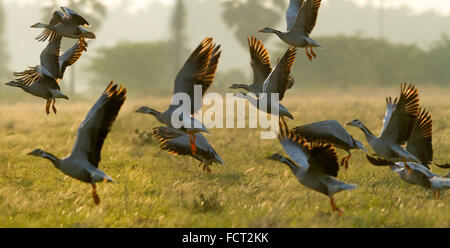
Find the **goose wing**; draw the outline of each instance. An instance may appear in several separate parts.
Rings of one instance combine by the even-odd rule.
[[[107,88],[90,110],[78,129],[77,136],[72,152],[71,157],[76,157],[79,159],[87,159],[90,163],[92,165],[98,168],[98,165],[101,159],[101,152],[104,141],[108,134],[114,121],[115,121],[122,106],[126,98],[126,89],[122,87],[119,88],[111,82]]]
[[[250,40],[250,38],[248,38],[249,47],[251,59],[251,64],[253,71],[254,79],[253,83],[263,86],[264,82],[271,72],[272,70],[270,62],[269,54],[267,50],[264,46],[261,40],[257,40],[253,35]]]
[[[77,25],[85,26],[89,26],[90,25],[88,21],[76,12],[66,7],[61,7],[61,8],[68,17]]]
[[[334,120],[328,120],[324,121],[301,126],[294,128],[293,132],[298,135],[305,138],[310,141],[317,141],[321,140],[327,142],[329,142],[342,147],[348,147],[352,146],[354,142],[352,137],[350,135],[340,123]]]
[[[223,161],[213,148],[208,141],[205,136],[200,133],[196,133],[196,141],[195,141],[198,151],[196,155],[192,154],[191,146],[189,141],[189,137],[184,132],[168,127],[158,127],[153,129],[153,133],[156,138],[160,141],[160,149],[165,150],[172,154],[179,155],[189,155],[199,160],[205,159],[214,160],[223,165]]]
[[[302,137],[297,135],[293,132],[289,131],[286,124],[283,119],[280,123],[280,130],[279,139],[286,153],[300,166],[316,174],[327,175],[337,177],[339,167],[338,160],[335,148],[331,144],[327,144],[322,142],[315,142],[309,143]]]
[[[54,32],[51,30],[47,28],[45,28],[40,35],[38,35],[35,39],[39,41],[44,41],[50,38],[49,41],[51,41],[55,38],[59,36]],[[63,12],[59,10],[57,10],[53,12],[53,14],[52,18],[49,23],[50,26],[54,26],[63,22],[64,16],[65,16]]]
[[[290,46],[282,58],[264,82],[263,93],[278,93],[280,102],[284,97],[285,91],[291,86],[292,88],[293,81],[290,75],[291,70],[295,60],[296,52],[296,47]]]
[[[407,86],[404,82],[401,87],[401,94],[397,104],[392,112],[391,116],[385,128],[381,134],[380,139],[402,145],[408,140],[410,136],[417,118],[419,107],[419,101],[418,92],[414,85]]]
[[[61,78],[62,78],[64,74],[67,67],[73,65],[81,56],[84,51],[87,51],[87,44],[84,38],[78,40],[76,44],[69,49],[62,55],[61,56],[59,60],[59,69]]]
[[[191,115],[201,108],[201,103],[202,99],[194,99],[194,88],[196,85],[201,86],[202,93],[206,92],[213,82],[214,77],[220,55],[220,46],[215,46],[212,42],[212,38],[206,38],[201,43],[194,51],[188,59],[178,74],[175,80],[174,94],[183,93],[188,95],[191,100]],[[172,105],[177,105],[178,103],[172,100]]]
[[[43,67],[43,66],[39,65],[35,67],[30,67],[26,70],[22,72],[14,72],[13,74],[16,78],[16,82],[23,85],[30,86],[34,84],[39,82],[48,81],[47,78],[53,79],[53,81],[55,81],[52,74],[48,71]]]
[[[61,75],[59,68],[60,49],[62,37],[61,36],[57,36],[56,38],[50,40],[48,44],[45,49],[41,52],[40,57],[40,62],[43,67],[56,79],[58,78],[62,78]]]
[[[304,0],[290,0],[290,2],[288,8],[286,12],[286,17],[287,29],[288,31],[292,29],[296,20],[300,9],[303,4]]]
[[[383,126],[381,132],[382,134],[385,129],[386,129],[387,125],[389,122],[393,112],[397,105],[398,99],[399,98],[395,98],[393,101],[391,97],[387,97],[386,100],[386,109],[385,116],[383,120]]]
[[[291,29],[288,29],[288,31],[293,31],[297,33],[308,35],[311,33],[315,26],[317,20],[318,12],[319,9],[321,4],[321,0],[306,0],[300,9],[297,16],[296,20]]]
[[[419,108],[419,115],[414,125],[412,133],[407,142],[406,150],[412,154],[420,160],[422,164],[428,168],[433,159],[432,138],[432,122],[431,115],[425,109],[421,112]]]

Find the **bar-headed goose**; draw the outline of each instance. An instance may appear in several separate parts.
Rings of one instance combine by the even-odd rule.
[[[83,51],[86,51],[86,42],[82,39],[77,42],[74,46],[67,50],[64,54],[60,56],[61,36],[56,36],[52,41],[48,43],[44,50],[40,53],[40,65],[32,67],[22,72],[13,73],[17,80],[6,83],[7,86],[18,87],[35,96],[43,98],[47,100],[46,109],[46,113],[49,114],[51,105],[55,115],[57,112],[55,104],[57,98],[70,99],[62,93],[60,88],[59,83],[62,78],[67,67],[75,63],[81,55]]]
[[[334,201],[333,195],[341,191],[355,189],[356,185],[344,183],[336,179],[338,173],[339,167],[337,155],[334,147],[330,144],[319,142],[308,142],[303,138],[288,130],[288,128],[283,118],[280,118],[280,132],[278,137],[283,148],[290,158],[285,157],[279,154],[275,154],[269,157],[269,159],[276,160],[289,166],[291,170],[301,184],[307,187],[326,195],[330,198],[330,203],[333,211],[337,211],[342,216],[342,211],[337,207]]]
[[[253,83],[249,85],[245,84],[234,84],[229,88],[234,89],[243,89],[249,92],[251,92],[258,96],[259,94],[263,92],[263,86],[265,81],[269,75],[272,71],[269,54],[267,50],[264,46],[261,40],[256,39],[253,35],[250,40],[248,37],[248,41],[251,59],[251,65],[253,73]],[[288,88],[292,87],[294,83],[294,79],[290,77]]]
[[[324,141],[332,144],[337,148],[345,150],[349,155],[341,159],[341,166],[345,166],[346,170],[348,167],[348,161],[352,155],[350,150],[354,149],[358,149],[368,152],[362,143],[351,136],[340,123],[335,120],[327,120],[319,122],[301,126],[295,127],[292,131],[296,134],[307,139],[309,141]]]
[[[175,80],[172,102],[168,109],[162,113],[158,111],[145,106],[138,109],[136,112],[140,113],[149,114],[155,116],[158,121],[172,128],[175,128],[172,123],[172,117],[175,111],[181,107],[179,102],[176,99],[178,94],[187,94],[190,100],[189,104],[183,102],[183,105],[187,104],[188,105],[191,115],[202,109],[202,98],[204,94],[213,83],[220,56],[221,55],[220,46],[215,45],[212,38],[205,38],[187,60],[179,72]],[[196,139],[195,133],[200,132],[208,132],[206,128],[202,123],[191,116],[186,117],[179,116],[182,120],[182,125],[180,129],[188,134],[193,154],[196,154],[195,137]],[[200,87],[201,91],[194,95],[194,87]]]
[[[272,114],[272,105],[278,110],[280,117],[286,117],[290,119],[294,119],[294,116],[290,113],[286,107],[279,103],[284,97],[286,91],[289,87],[292,82],[293,82],[290,73],[295,60],[296,52],[296,47],[290,46],[283,56],[279,62],[266,79],[263,86],[263,90],[261,94],[256,99],[252,96],[242,92],[235,94],[235,96],[249,100],[252,105],[260,110],[270,114]],[[277,98],[273,98],[273,94],[278,94]]]
[[[200,162],[199,166],[201,166],[205,172],[211,173],[209,165],[216,163],[224,165],[224,162],[211,145],[203,134],[199,133],[194,134],[196,137],[195,143],[198,150],[196,154],[193,154],[189,138],[187,134],[176,129],[171,128],[167,127],[158,127],[153,129],[154,136],[160,141],[160,150],[166,150],[170,153],[177,155],[188,155],[196,159]]]
[[[401,146],[407,142],[411,135],[419,112],[419,101],[418,92],[414,85],[407,86],[405,83],[401,85],[401,94],[399,100],[395,99],[393,102],[391,98],[387,98],[387,109],[381,134],[379,137],[374,136],[360,120],[356,119],[346,124],[349,125],[354,126],[362,130],[368,142],[378,157],[382,157],[392,162],[403,162],[410,161],[420,163],[419,159]]]
[[[282,40],[289,45],[301,48],[305,48],[306,54],[311,62],[313,57],[316,58],[316,55],[313,50],[313,47],[321,47],[318,43],[309,37],[310,34],[314,28],[317,18],[319,9],[321,4],[321,0],[290,0],[289,6],[286,12],[287,32],[284,32],[267,27],[259,31],[263,33],[274,33]],[[310,53],[308,50],[310,47]]]
[[[54,166],[65,174],[80,181],[91,184],[92,188],[92,194],[95,204],[99,205],[100,199],[96,192],[96,182],[115,182],[112,178],[100,170],[98,168],[101,157],[101,152],[104,141],[108,134],[114,121],[115,121],[122,106],[126,98],[126,89],[122,87],[119,88],[111,82],[107,88],[90,110],[84,120],[79,127],[76,140],[72,151],[70,155],[64,159],[60,159],[53,155],[45,152],[40,149],[37,149],[29,153],[29,155],[38,156],[50,160]]]
[[[96,37],[94,33],[87,30],[83,27],[88,27],[89,25],[88,21],[80,15],[74,11],[66,7],[61,7],[62,11],[58,10],[54,11],[52,18],[49,24],[37,23],[31,26],[33,28],[44,28],[44,31],[40,35],[35,38],[39,41],[46,41],[49,37],[49,42],[58,36],[57,35],[69,38],[78,39],[84,38],[91,39],[95,39]]]

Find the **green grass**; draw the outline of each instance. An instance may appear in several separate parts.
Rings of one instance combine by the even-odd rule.
[[[380,168],[369,165],[362,152],[355,151],[348,170],[340,170],[338,179],[359,185],[357,189],[335,195],[337,205],[345,211],[342,217],[331,211],[328,198],[301,185],[285,165],[263,159],[269,154],[283,151],[277,140],[259,140],[259,131],[254,129],[212,129],[208,139],[226,163],[225,167],[217,165],[212,166],[212,174],[203,173],[196,160],[187,157],[175,156],[159,150],[157,141],[148,137],[145,133],[159,125],[153,117],[132,113],[135,109],[144,104],[163,110],[171,99],[167,98],[128,99],[104,145],[100,169],[117,180],[120,184],[99,184],[98,193],[102,201],[99,206],[95,206],[91,197],[90,186],[65,176],[46,160],[25,155],[35,148],[41,148],[62,158],[70,153],[78,126],[95,100],[79,102],[73,101],[57,101],[58,115],[44,115],[44,101],[30,97],[30,101],[19,101],[13,104],[1,103],[0,109],[0,227],[446,227],[450,227],[450,196],[448,192],[442,192],[440,200],[433,200],[432,192],[423,188],[406,184],[387,168]],[[358,117],[377,135],[381,127],[385,105],[384,96],[398,96],[399,86],[389,89],[342,91],[333,90],[329,91],[288,92],[284,103],[296,117],[296,121],[288,121],[289,127],[328,119],[335,119],[343,123]],[[422,106],[430,110],[433,118],[433,140],[436,161],[450,161],[450,124],[450,89],[431,89],[419,87]],[[354,128],[348,128],[349,132],[368,145],[360,131]],[[434,172],[444,174],[448,171],[433,167]],[[141,135],[136,133],[136,129],[140,129]],[[346,153],[339,151],[340,157]]]

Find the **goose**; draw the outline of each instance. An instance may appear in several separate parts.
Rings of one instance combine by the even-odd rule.
[[[259,94],[263,92],[263,85],[266,78],[268,77],[272,70],[270,60],[269,54],[267,50],[264,46],[261,40],[256,39],[253,35],[251,38],[248,38],[248,41],[251,59],[251,65],[253,72],[253,82],[251,85],[243,84],[234,84],[229,88],[234,89],[243,89],[254,94],[258,96]],[[294,82],[293,78],[290,78],[288,89],[289,89],[293,86]]]
[[[407,163],[399,162],[395,163],[380,157],[367,155],[367,159],[374,165],[379,166],[384,166],[388,165],[393,172],[397,173],[401,180],[413,185],[419,185],[425,188],[433,190],[433,199],[440,198],[440,191],[450,188],[450,178],[448,178],[448,175],[444,176],[441,176],[432,172],[431,170],[422,164],[413,162],[405,162]]]
[[[168,127],[175,128],[172,124],[172,116],[177,109],[180,108],[179,103],[175,101],[176,95],[182,93],[187,94],[191,100],[190,109],[191,115],[200,110],[202,106],[201,102],[204,94],[213,83],[220,56],[221,54],[220,47],[212,43],[213,39],[211,38],[205,38],[193,52],[179,72],[175,80],[174,91],[171,105],[163,113],[146,106],[141,107],[135,112],[140,113],[153,115],[159,122],[168,126]],[[182,116],[182,127],[179,129],[189,134],[188,135],[194,156],[197,151],[195,139],[196,139],[195,133],[202,132],[209,133],[205,126],[199,121],[192,117],[186,118]],[[200,87],[202,92],[201,98],[195,98],[194,89],[195,86]]]
[[[183,132],[176,129],[171,128],[167,127],[158,127],[153,129],[153,133],[156,138],[160,141],[160,150],[166,150],[170,153],[177,155],[188,155],[194,158],[200,162],[199,167],[202,166],[203,170],[208,173],[211,173],[209,166],[214,163],[225,165],[221,158],[210,144],[206,138],[203,134],[199,133],[194,134],[196,137],[196,146],[198,150],[196,154],[193,154],[188,135]]]
[[[60,159],[55,156],[40,149],[36,149],[28,154],[50,160],[53,165],[62,172],[67,175],[82,182],[91,184],[92,188],[92,195],[95,205],[101,203],[96,191],[96,183],[101,182],[115,182],[112,178],[100,170],[98,168],[101,157],[101,152],[105,139],[110,131],[113,123],[116,119],[120,110],[126,99],[126,89],[122,86],[119,88],[111,82],[104,92],[90,110],[78,129],[77,136],[73,149],[70,155],[64,159]]]
[[[286,91],[291,81],[290,73],[295,60],[296,52],[296,47],[290,46],[275,68],[271,72],[264,82],[262,94],[257,98],[242,92],[235,94],[235,96],[241,98],[249,100],[252,105],[258,109],[267,113],[271,114],[271,109],[274,104],[278,108],[280,117],[286,117],[293,120],[294,116],[290,113],[288,109],[279,103],[284,97]],[[278,99],[272,97],[272,94],[278,94]],[[262,108],[266,105],[266,109]]]
[[[341,159],[341,166],[345,166],[345,169],[348,169],[348,161],[352,155],[350,150],[354,149],[358,149],[362,150],[367,153],[369,152],[367,150],[361,142],[353,138],[338,121],[334,120],[328,120],[301,126],[293,128],[292,132],[304,138],[309,141],[318,141],[322,140],[328,143],[332,144],[337,148],[345,150],[349,155]]]
[[[322,47],[317,42],[309,37],[310,34],[314,28],[317,18],[319,9],[321,4],[321,0],[290,0],[289,6],[286,12],[287,32],[284,32],[267,27],[263,29],[259,30],[259,32],[266,33],[274,33],[283,41],[289,45],[301,48],[305,48],[305,51],[308,58],[311,62],[313,57],[316,58],[316,55],[313,50],[313,47]],[[308,50],[310,47],[310,53]]]
[[[413,130],[407,142],[406,150],[419,159],[420,163],[410,162],[405,163],[401,162],[394,163],[388,160],[376,156],[366,155],[367,159],[374,165],[379,166],[388,165],[393,172],[397,173],[402,180],[413,185],[419,185],[426,188],[433,188],[434,194],[434,198],[438,193],[438,198],[440,195],[440,190],[445,188],[446,183],[441,180],[435,179],[433,182],[429,180],[433,178],[442,178],[442,177],[432,172],[429,165],[430,165],[433,159],[432,138],[432,117],[426,109],[421,110],[419,107],[419,114],[413,128]],[[388,105],[393,103],[389,98]]]
[[[24,91],[33,95],[47,100],[46,107],[47,116],[50,112],[50,108],[51,106],[53,111],[56,115],[57,111],[55,105],[56,99],[60,98],[68,100],[70,98],[62,93],[60,88],[59,83],[63,76],[67,67],[73,65],[80,57],[84,50],[86,51],[87,44],[84,39],[80,39],[77,43],[60,56],[61,36],[57,36],[51,41],[50,41],[40,55],[40,65],[33,67],[29,67],[29,69],[22,72],[13,73],[17,80],[6,83],[6,85],[23,89]]]
[[[52,18],[49,24],[44,24],[39,22],[31,26],[31,28],[43,28],[44,30],[40,35],[35,38],[39,41],[44,41],[48,39],[51,41],[59,35],[68,38],[78,39],[85,38],[90,39],[94,39],[97,37],[94,33],[84,29],[90,25],[88,21],[80,15],[74,11],[66,7],[61,7],[61,10],[54,11]]]
[[[344,213],[336,206],[333,195],[344,190],[351,190],[358,186],[340,181],[336,179],[339,168],[338,160],[335,148],[330,144],[322,142],[307,142],[304,138],[297,135],[293,132],[289,130],[283,118],[280,118],[280,131],[278,138],[285,152],[288,154],[289,158],[277,153],[268,157],[268,159],[279,161],[289,166],[292,172],[301,184],[316,191],[326,195],[330,198],[330,204],[333,211],[337,211],[340,216]]]
[[[364,133],[367,140],[370,145],[375,152],[376,156],[384,158],[392,162],[413,162],[420,163],[419,159],[401,146],[410,138],[415,122],[417,118],[419,109],[419,101],[418,92],[414,85],[407,86],[405,82],[401,86],[401,94],[399,100],[395,99],[393,102],[391,98],[386,98],[387,108],[382,131],[380,136],[376,137],[360,120],[356,119],[346,124],[359,128]]]

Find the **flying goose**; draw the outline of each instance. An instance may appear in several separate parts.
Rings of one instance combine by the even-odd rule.
[[[384,158],[392,162],[415,162],[420,163],[419,159],[401,146],[410,138],[412,132],[418,115],[419,107],[419,101],[418,92],[414,85],[409,85],[408,88],[405,82],[401,86],[401,94],[399,100],[395,99],[392,103],[392,98],[386,98],[387,105],[387,109],[381,134],[379,137],[374,136],[360,120],[356,119],[346,124],[361,129],[370,145],[375,152],[376,156]]]
[[[251,85],[243,84],[234,84],[229,88],[234,89],[243,89],[253,93],[257,96],[263,92],[263,88],[264,82],[269,75],[272,71],[269,54],[267,50],[264,46],[261,40],[257,40],[253,35],[250,40],[248,37],[248,41],[251,59],[251,65],[253,72],[253,82]],[[289,88],[293,87],[294,81],[291,77],[288,87]]]
[[[154,136],[160,141],[160,150],[166,150],[170,153],[177,155],[188,155],[200,161],[199,168],[201,165],[205,172],[211,173],[209,166],[213,163],[224,165],[224,162],[214,149],[209,143],[207,139],[200,133],[193,134],[197,137],[195,143],[198,150],[196,154],[193,154],[188,135],[183,132],[176,129],[171,128],[167,127],[158,127],[153,129]]]
[[[288,109],[279,103],[284,97],[285,92],[289,87],[291,80],[290,73],[295,60],[296,52],[296,47],[290,46],[284,55],[279,62],[266,79],[263,86],[263,90],[261,95],[256,99],[252,96],[242,92],[235,94],[235,96],[249,100],[252,105],[260,110],[271,114],[271,108],[275,104],[279,111],[279,116],[282,117],[284,116],[291,119],[294,119],[293,115],[289,113]],[[272,94],[278,94],[278,101],[272,97]],[[263,108],[264,105],[266,105],[266,109]]]
[[[190,108],[191,115],[200,110],[202,106],[202,98],[199,97],[195,98],[194,91],[194,86],[201,87],[202,97],[204,94],[212,84],[214,79],[219,60],[221,54],[220,47],[215,45],[212,38],[205,38],[187,60],[179,72],[175,80],[173,97],[172,102],[168,109],[162,113],[158,111],[145,106],[140,108],[135,112],[154,115],[158,121],[172,128],[176,128],[172,124],[172,116],[177,109],[180,108],[179,103],[174,100],[176,94],[183,93],[188,95],[191,99]],[[189,134],[190,143],[192,147],[192,153],[195,155],[197,151],[195,139],[196,139],[195,133],[200,132],[208,132],[205,126],[199,121],[192,117],[188,118],[182,118],[183,126],[179,129]]]
[[[326,195],[330,198],[330,203],[333,211],[337,211],[341,216],[343,212],[335,205],[333,195],[341,191],[355,189],[356,185],[344,183],[336,179],[339,168],[338,160],[335,148],[330,144],[319,142],[308,142],[303,138],[288,130],[288,128],[283,118],[280,118],[280,132],[278,136],[280,142],[284,150],[290,158],[277,154],[272,155],[268,158],[274,160],[287,164],[291,170],[301,184],[307,187]]]
[[[94,33],[87,30],[83,27],[88,27],[90,24],[80,15],[74,11],[66,7],[61,7],[62,11],[58,10],[54,11],[53,16],[49,24],[37,23],[31,26],[31,28],[44,28],[44,31],[40,35],[35,38],[39,41],[44,41],[48,39],[48,37],[50,42],[59,35],[64,37],[76,39],[86,38],[89,39],[95,39],[96,37]]]
[[[98,168],[101,157],[101,152],[104,141],[108,134],[114,121],[115,121],[122,106],[126,98],[126,90],[123,86],[119,88],[111,82],[107,88],[90,110],[84,120],[79,127],[76,140],[72,151],[70,155],[64,159],[60,159],[53,155],[45,152],[40,149],[36,149],[28,154],[40,157],[50,160],[54,166],[65,174],[80,181],[91,184],[92,188],[92,194],[95,204],[99,205],[100,199],[96,192],[96,183],[101,182],[115,182],[112,178],[100,170]]]
[[[263,33],[274,33],[282,40],[289,45],[301,48],[305,48],[306,55],[311,62],[313,57],[316,58],[316,55],[313,50],[313,47],[321,47],[318,43],[309,37],[310,34],[314,28],[317,18],[319,9],[321,4],[321,0],[290,0],[289,6],[286,12],[287,32],[284,32],[267,27],[259,31]],[[310,47],[310,53],[308,50]]]
[[[57,98],[70,99],[62,93],[59,84],[59,80],[61,79],[66,68],[76,62],[82,51],[86,49],[85,43],[81,40],[61,56],[59,57],[61,37],[59,36],[52,40],[40,54],[40,65],[32,67],[22,72],[15,72],[14,75],[17,79],[6,83],[6,85],[23,89],[24,91],[33,95],[47,100],[46,109],[46,113],[50,114],[50,105],[55,113],[57,112],[55,104]]]
[[[291,131],[309,141],[324,141],[332,144],[337,148],[345,150],[349,155],[341,159],[341,166],[345,166],[346,170],[348,167],[348,161],[352,155],[350,151],[352,149],[360,149],[368,153],[368,152],[362,143],[351,136],[340,123],[335,120],[328,120],[296,127]]]

